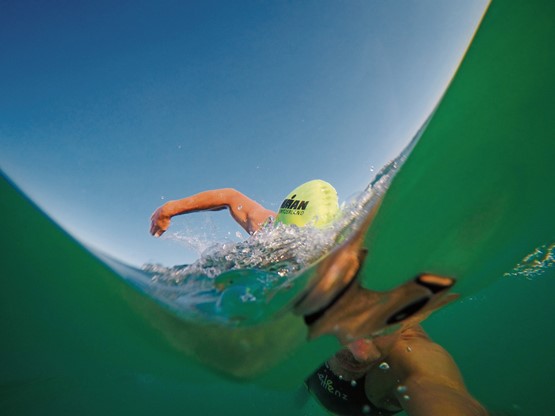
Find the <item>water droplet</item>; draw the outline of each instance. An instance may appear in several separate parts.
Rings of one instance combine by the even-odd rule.
[[[246,303],[247,302],[252,302],[256,301],[256,297],[251,293],[247,291],[246,293],[240,296],[242,302]]]
[[[407,352],[412,352],[412,349],[409,345],[407,348]]]
[[[388,363],[387,362],[384,362],[380,363],[379,367],[380,369],[386,371],[384,370],[389,370],[390,367]]]
[[[401,393],[405,393],[407,391],[407,387],[403,385],[399,385],[397,388],[397,392]]]
[[[364,405],[362,408],[362,412],[365,414],[369,414],[371,410],[370,406],[368,405]]]
[[[356,380],[351,380],[351,383],[350,383],[352,387],[356,387],[357,385],[357,384]]]
[[[407,401],[410,400],[410,396],[406,394],[404,396],[403,394],[403,399]]]
[[[160,198],[161,200],[165,200],[165,196],[161,196]]]
[[[370,170],[370,172],[373,172],[374,171],[374,167],[375,166],[371,165]]]
[[[243,206],[242,208],[242,205],[238,205],[237,208],[238,210],[242,210]]]

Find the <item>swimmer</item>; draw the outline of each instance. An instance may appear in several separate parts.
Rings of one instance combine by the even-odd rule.
[[[397,331],[371,339],[362,337],[354,341],[341,340],[346,348],[339,351],[309,377],[305,383],[308,389],[327,410],[338,415],[391,415],[404,411],[411,416],[427,416],[488,415],[487,411],[469,392],[464,384],[462,376],[455,362],[448,352],[428,337],[419,324],[430,312],[414,316]],[[228,209],[234,220],[252,235],[271,219],[279,220],[283,213],[274,213],[235,189],[227,188],[207,191],[188,197],[165,203],[152,214],[150,233],[158,238],[167,230],[173,216],[200,211],[214,211]],[[322,189],[336,202],[337,196],[331,185],[321,181],[314,181]],[[351,255],[345,268],[350,273],[359,268],[351,265],[354,260]],[[286,209],[286,215],[291,214],[291,209]]]

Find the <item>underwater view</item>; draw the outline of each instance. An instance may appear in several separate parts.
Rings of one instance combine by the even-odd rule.
[[[110,3],[50,5],[27,2],[4,4],[0,16],[1,57],[0,208],[4,221],[0,345],[0,412],[5,415],[72,414],[390,415],[447,414],[529,415],[550,413],[540,399],[555,395],[551,295],[555,289],[555,197],[549,179],[555,157],[553,20],[555,7],[548,1],[475,1],[457,5],[440,2],[260,2]]]

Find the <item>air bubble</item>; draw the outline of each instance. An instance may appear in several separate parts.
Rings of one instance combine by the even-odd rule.
[[[410,396],[406,394],[402,396],[403,400],[407,401],[410,400]]]
[[[390,367],[388,363],[386,362],[382,362],[381,364],[380,362],[379,369],[384,370],[384,371],[389,370]]]
[[[250,292],[246,292],[246,293],[240,296],[242,302],[246,303],[248,302],[252,302],[256,301],[256,297],[251,293]]]
[[[238,210],[242,210],[243,206],[242,208],[242,205],[238,205],[237,208]]]
[[[357,385],[357,381],[355,380],[351,380],[351,383],[350,383],[352,387],[356,387]]]
[[[549,246],[545,245],[538,247],[531,253],[522,259],[520,263],[516,265],[512,271],[504,274],[505,277],[523,277],[528,280],[532,280],[546,272],[550,268],[555,267],[555,243],[553,243]]]
[[[362,412],[365,414],[369,414],[371,410],[370,406],[368,405],[364,405],[362,408]]]
[[[407,391],[407,387],[403,385],[399,385],[397,388],[397,392],[401,393],[405,393]]]

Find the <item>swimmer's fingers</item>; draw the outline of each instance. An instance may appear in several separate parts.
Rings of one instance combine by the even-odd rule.
[[[167,230],[168,226],[161,226],[157,223],[153,222],[151,225],[150,232],[154,237],[159,237]]]
[[[160,230],[155,221],[152,217],[151,219],[150,234],[156,237],[158,237],[164,232]]]
[[[159,237],[166,231],[162,229],[155,224],[153,223],[151,226],[150,231],[151,235],[152,235],[155,237]]]
[[[151,219],[151,224],[150,231],[151,235],[156,236],[154,237],[159,237],[166,231],[170,224],[170,218],[162,214],[162,207],[160,207],[152,214]]]

